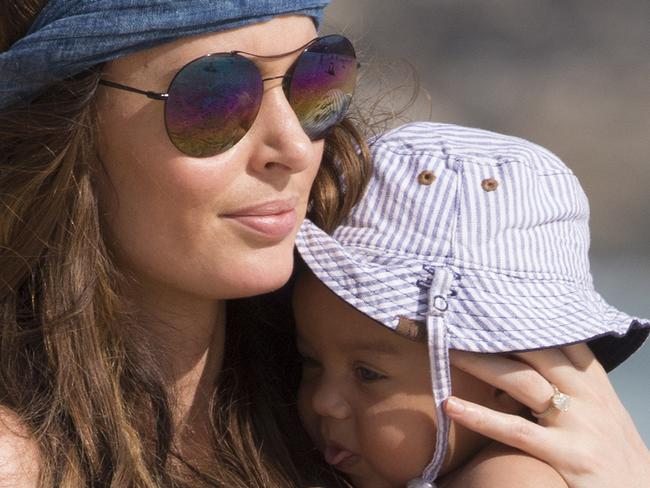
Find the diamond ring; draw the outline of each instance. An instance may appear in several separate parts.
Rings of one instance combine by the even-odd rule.
[[[554,392],[550,399],[551,405],[541,413],[537,413],[531,410],[532,415],[538,418],[544,418],[550,415],[554,410],[558,410],[562,412],[567,412],[570,404],[571,397],[563,393],[558,389],[556,385],[552,384],[551,385],[554,391]]]

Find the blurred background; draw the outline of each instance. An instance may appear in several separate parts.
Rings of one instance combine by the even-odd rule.
[[[418,81],[418,98],[395,125],[408,120],[431,120],[484,128],[529,139],[552,150],[572,168],[581,181],[591,203],[592,269],[597,289],[609,303],[633,315],[650,318],[650,12],[647,0],[491,0],[333,0],[325,18],[324,32],[342,32],[354,41],[364,66],[357,98],[363,105],[381,97],[381,111],[397,110],[407,102]],[[650,447],[650,345],[646,344],[639,352],[611,374],[612,381]]]

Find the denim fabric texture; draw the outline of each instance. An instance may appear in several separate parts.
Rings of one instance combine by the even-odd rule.
[[[50,84],[72,76],[103,62],[187,36],[231,29],[268,20],[276,15],[295,14],[310,16],[318,28],[327,0],[111,0],[107,1],[87,0],[50,0],[35,21],[28,33],[6,51],[0,54],[0,111],[15,104],[29,102]]]

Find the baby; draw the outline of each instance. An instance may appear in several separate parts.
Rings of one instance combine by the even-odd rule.
[[[298,403],[302,422],[324,459],[358,488],[450,487],[468,465],[485,456],[487,441],[476,434],[450,424],[442,406],[453,386],[455,395],[505,412],[518,413],[522,407],[495,388],[449,366],[449,349],[482,352],[510,352],[544,348],[591,340],[600,361],[611,369],[633,351],[648,333],[624,335],[630,330],[650,326],[608,306],[593,289],[588,258],[588,201],[572,172],[551,153],[529,142],[480,130],[432,123],[415,123],[390,131],[371,143],[375,173],[362,200],[331,236],[306,220],[298,236],[297,247],[308,269],[300,272],[295,284],[293,302],[299,351],[304,361]],[[540,461],[538,472],[550,480],[545,486],[566,486],[558,475]],[[561,415],[569,402],[558,392],[558,402],[542,415]],[[520,486],[515,478],[510,486]]]

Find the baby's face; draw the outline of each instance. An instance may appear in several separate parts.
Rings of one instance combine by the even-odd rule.
[[[309,273],[303,273],[296,285],[294,308],[297,323],[298,347],[303,359],[302,381],[299,392],[299,408],[302,420],[316,446],[320,449],[328,463],[347,475],[357,488],[403,488],[410,479],[420,476],[424,468],[431,460],[435,446],[435,405],[432,397],[427,345],[404,338],[357,311],[340,299]]]

